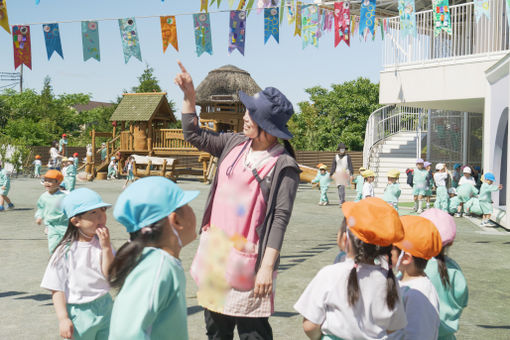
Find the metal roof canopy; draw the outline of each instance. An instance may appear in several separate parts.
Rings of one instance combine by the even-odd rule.
[[[168,103],[165,92],[161,92],[159,93],[124,93],[123,98],[110,119],[110,121],[122,121],[145,122],[153,120],[164,120],[173,122],[177,121]]]

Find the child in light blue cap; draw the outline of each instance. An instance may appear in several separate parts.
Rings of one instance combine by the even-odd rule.
[[[81,188],[73,191],[61,201],[62,209],[68,219],[68,226],[63,238],[57,246],[50,260],[40,286],[51,291],[53,302],[59,322],[60,336],[66,339],[92,339],[97,340],[108,339],[110,319],[113,302],[109,292],[110,286],[107,280],[107,273],[114,257],[108,229],[106,225],[106,208],[112,205],[103,202],[100,196],[95,192],[86,188]]]
[[[193,209],[187,204],[199,195],[199,191],[184,191],[167,178],[154,176],[141,179],[125,189],[118,198],[114,208],[114,217],[125,226],[130,235],[130,240],[120,248],[109,271],[109,279],[111,286],[120,289],[114,304],[110,328],[110,340],[151,339],[169,339],[184,340],[188,339],[186,298],[185,294],[186,280],[179,256],[181,249],[196,238],[196,220]]]

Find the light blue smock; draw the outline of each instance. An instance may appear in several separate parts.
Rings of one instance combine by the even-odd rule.
[[[321,195],[320,200],[320,202],[324,202],[329,203],[329,201],[327,196],[327,192],[329,187],[329,184],[333,181],[331,180],[329,172],[326,171],[324,175],[321,174],[319,170],[316,176],[312,181],[312,183],[319,183]]]
[[[64,179],[63,184],[63,185],[68,191],[72,191],[75,189],[76,177],[76,168],[73,163],[73,165],[66,166]]]
[[[362,198],[362,194],[364,182],[364,179],[362,175],[358,175],[354,181],[354,182],[356,185],[356,197],[355,202],[357,202],[361,200]]]
[[[438,186],[436,190],[436,199],[434,203],[434,208],[435,208],[448,212],[449,204],[449,198],[448,191],[446,187],[447,186]]]
[[[6,169],[2,169],[1,171],[0,169],[0,195],[4,195],[7,196],[9,192],[10,188],[10,177],[7,173]],[[5,187],[5,189],[2,189],[2,187]]]
[[[461,202],[457,195],[449,199],[449,209],[448,207],[449,213],[454,214],[452,213],[457,213],[457,209]]]
[[[386,186],[383,197],[384,200],[394,206],[397,211],[398,211],[398,201],[401,194],[401,190],[398,183],[391,183]]]
[[[457,196],[461,202],[465,203],[466,202],[472,197],[478,194],[478,189],[473,185],[469,183],[465,183],[463,184],[458,186],[456,190],[457,190]]]
[[[447,287],[443,286],[438,269],[438,264],[435,258],[429,260],[425,270],[426,274],[436,289],[439,299],[440,309],[439,307],[440,320],[439,335],[438,339],[455,339],[454,333],[458,332],[459,326],[459,320],[462,312],[468,303],[468,288],[466,280],[459,265],[452,259],[445,255],[445,261],[450,283]]]
[[[63,237],[68,227],[69,220],[62,210],[61,207],[61,200],[67,195],[58,189],[54,194],[46,192],[41,195],[37,202],[37,210],[35,214],[35,218],[42,218],[44,223],[48,228],[48,247],[51,254],[53,251]]]
[[[186,282],[184,271],[179,260],[160,249],[151,247],[145,247],[140,260],[127,277],[114,303],[111,319],[109,340],[165,339],[188,340],[186,298],[185,294]]]
[[[428,173],[429,175],[428,170],[415,168],[413,174],[413,195],[417,196],[421,195],[424,196],[426,192],[428,186],[427,185],[427,179]]]
[[[492,214],[493,210],[492,199],[492,195],[491,197],[492,192],[496,192],[500,190],[498,186],[494,184],[490,185],[489,184],[484,182],[481,187],[480,190],[479,198],[481,210],[484,215]]]

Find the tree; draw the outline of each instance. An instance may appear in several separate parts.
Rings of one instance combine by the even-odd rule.
[[[154,69],[146,64],[146,67],[142,74],[138,79],[139,81],[139,85],[132,88],[132,92],[138,93],[153,92],[162,92],[157,79],[154,75]]]
[[[369,79],[360,77],[356,80],[332,85],[330,90],[317,86],[305,90],[310,96],[310,101],[297,103],[301,111],[292,117],[289,123],[289,129],[295,135],[292,141],[295,148],[299,150],[335,150],[339,142],[344,142],[349,149],[358,151],[363,149],[366,122],[371,113],[380,107],[378,103],[379,97],[379,85],[371,83]]]

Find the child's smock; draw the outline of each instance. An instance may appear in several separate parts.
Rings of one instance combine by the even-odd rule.
[[[102,161],[104,161],[106,159],[107,155],[107,151],[106,147],[104,148],[102,148],[100,152],[101,160]]]
[[[436,191],[436,200],[434,204],[435,209],[436,208],[444,211],[448,211],[449,199],[448,192],[446,186],[446,181],[448,177],[448,173],[444,172],[436,172],[434,175],[434,181],[437,188]]]
[[[437,260],[433,258],[429,260],[425,272],[437,291],[440,306],[439,310],[440,320],[439,335],[438,339],[448,338],[455,340],[454,333],[458,331],[460,317],[463,310],[467,305],[468,301],[468,288],[466,280],[459,265],[451,258],[445,256],[445,262],[449,278],[450,284],[445,288],[442,283],[438,268]]]
[[[408,281],[400,282],[400,290],[407,318],[407,327],[389,335],[389,339],[409,339],[432,340],[437,340],[438,336],[438,331],[440,323],[439,310],[439,298],[434,286],[427,277],[420,277]]]
[[[413,195],[417,196],[420,195],[424,196],[426,192],[427,188],[427,177],[429,173],[428,171],[424,169],[419,170],[421,169],[415,168],[413,174]]]
[[[35,218],[42,218],[44,223],[48,228],[48,246],[51,254],[66,232],[68,225],[68,219],[62,210],[60,204],[61,200],[67,195],[58,189],[54,194],[46,192],[41,195],[37,202],[37,210],[35,214]]]
[[[320,187],[321,195],[320,201],[323,202],[329,203],[329,201],[327,197],[327,193],[329,186],[329,185],[332,181],[329,172],[326,171],[324,175],[321,174],[319,169],[316,177],[312,181],[312,183],[319,183]]]
[[[457,195],[449,199],[449,204],[448,209],[450,214],[451,213],[452,214],[457,212],[457,209],[461,202]]]
[[[180,261],[161,249],[146,246],[137,265],[129,274],[115,300],[111,317],[110,332],[109,340],[167,339],[184,340],[188,339],[186,298],[185,294],[186,278]]]
[[[54,252],[50,260],[41,283],[41,287],[53,291],[60,291],[65,293],[68,313],[74,327],[73,339],[108,339],[110,319],[113,302],[109,293],[110,287],[102,271],[102,252],[97,235],[89,242],[74,242],[62,245]]]
[[[394,310],[389,310],[386,302],[387,278],[387,271],[379,266],[360,264],[357,271],[360,293],[359,301],[351,308],[348,303],[347,284],[348,278],[353,266],[352,260],[323,267],[309,284],[294,306],[295,310],[299,312],[302,316],[314,324],[321,325],[321,332],[325,335],[331,335],[343,339],[384,339],[387,330],[394,331],[406,326],[406,317],[402,302],[398,296]]]
[[[374,189],[372,183],[366,182],[364,182],[363,187],[362,193],[362,197],[363,199],[367,197],[374,197]]]
[[[8,195],[10,188],[10,178],[8,174],[7,173],[6,169],[2,169],[1,171],[0,169],[0,195]],[[2,189],[2,187],[5,187],[5,189]]]
[[[462,184],[459,183],[459,185],[457,188],[457,196],[461,202],[465,203],[466,202],[473,196],[477,195],[478,194],[478,190],[475,186],[470,183],[466,183]]]
[[[469,179],[464,176],[462,176],[459,181],[458,184],[458,186],[460,186],[464,184],[470,184],[474,186],[476,186],[476,182],[474,178],[471,176]]]
[[[355,201],[357,202],[358,201],[362,199],[362,195],[363,189],[364,179],[362,175],[358,175],[354,181],[354,182],[356,185],[356,193],[357,193]]]
[[[481,187],[480,189],[479,200],[481,209],[483,214],[492,214],[493,210],[492,199],[491,194],[492,196],[492,192],[496,192],[500,190],[498,186],[493,184],[489,185],[490,184],[484,182]]]
[[[41,170],[42,164],[41,160],[37,159],[38,160],[34,160],[33,165],[34,163],[34,176],[36,177],[40,177],[41,173]]]
[[[69,191],[73,191],[75,187],[76,179],[76,168],[73,163],[72,165],[67,166],[64,171],[64,187]]]
[[[386,186],[384,193],[383,200],[393,205],[398,204],[398,201],[401,194],[401,190],[398,183],[391,183]]]

